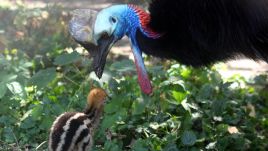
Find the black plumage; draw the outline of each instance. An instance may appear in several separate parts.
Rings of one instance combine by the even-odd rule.
[[[198,66],[209,65],[218,61],[223,61],[242,56],[255,60],[260,60],[268,61],[268,0],[152,0],[149,6],[150,17],[151,19],[148,26],[155,31],[163,34],[162,38],[154,39],[146,37],[141,31],[137,30],[137,40],[139,45],[144,52],[151,55],[169,59],[174,59],[186,65]]]

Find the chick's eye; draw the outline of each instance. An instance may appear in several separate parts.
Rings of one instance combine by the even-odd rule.
[[[117,21],[115,17],[110,17],[110,21],[113,23],[116,23]]]

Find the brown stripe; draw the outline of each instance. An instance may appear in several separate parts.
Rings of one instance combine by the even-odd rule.
[[[74,137],[78,129],[81,125],[84,125],[84,120],[88,119],[87,118],[86,114],[85,116],[81,116],[76,119],[73,119],[70,123],[69,128],[66,134],[66,137],[64,139],[64,143],[61,150],[63,151],[67,151],[71,145],[71,144],[73,140],[73,135]]]
[[[61,117],[55,121],[54,122],[50,133],[49,148],[53,150],[51,151],[55,151],[56,150],[61,138],[61,136],[64,132],[63,127],[65,125],[69,118],[76,114],[77,113],[72,112],[68,112],[61,115]]]
[[[90,133],[89,129],[84,129],[79,136],[75,144],[75,145],[79,145],[77,144],[80,143],[83,139],[84,138],[89,135],[90,135]],[[89,141],[90,143],[90,140]]]

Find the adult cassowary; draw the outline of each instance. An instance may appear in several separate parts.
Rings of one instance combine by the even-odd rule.
[[[101,77],[108,52],[115,42],[121,39],[124,35],[128,36],[132,44],[132,49],[138,74],[138,80],[143,92],[147,94],[152,93],[152,88],[144,64],[141,52],[162,58],[173,59],[183,64],[190,65],[196,67],[207,65],[217,62],[235,58],[238,56],[244,56],[254,60],[260,59],[268,62],[268,0],[152,0],[149,6],[149,14],[139,7],[132,5],[115,5],[101,10],[98,14],[94,24],[93,37],[94,44],[98,44],[97,53],[94,57],[94,69],[97,75]],[[86,47],[87,42],[79,42]]]

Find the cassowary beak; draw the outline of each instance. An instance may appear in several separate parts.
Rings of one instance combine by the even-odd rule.
[[[99,51],[94,57],[93,62],[93,69],[98,77],[99,78],[101,78],[103,73],[104,68],[106,63],[106,59],[109,52],[109,51],[115,42],[117,41],[113,35],[109,36],[104,36],[100,38],[97,42],[99,48],[98,52]]]
[[[99,37],[97,41],[93,38],[93,31],[95,20],[96,20],[97,12],[89,9],[77,9],[72,12],[73,17],[69,23],[69,31],[74,40],[83,46],[90,54],[93,58],[93,62],[92,67],[96,75],[100,78],[102,77],[103,72],[106,61],[106,58],[110,49],[112,46],[116,41],[114,37],[112,36],[108,36],[104,34]]]

